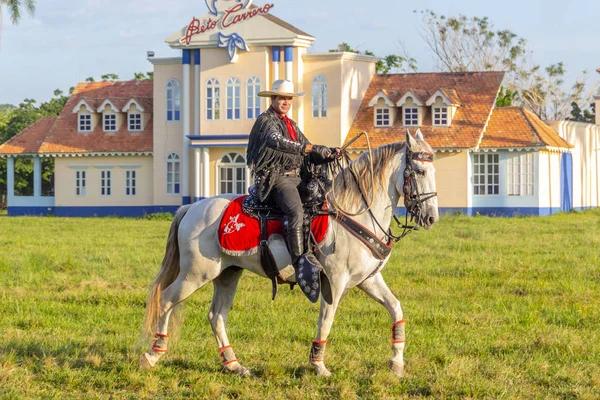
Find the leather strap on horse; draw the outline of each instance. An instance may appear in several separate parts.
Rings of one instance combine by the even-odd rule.
[[[276,280],[279,275],[279,271],[274,258],[268,246],[267,227],[267,216],[263,213],[258,213],[260,222],[261,239],[260,246],[260,257],[261,265],[266,275],[272,282],[272,300],[274,300],[277,294],[278,289],[277,280]]]
[[[368,247],[376,258],[383,261],[391,252],[393,243],[391,239],[389,240],[387,244],[382,241],[369,230],[358,222],[339,212],[334,214],[335,218],[339,222],[351,233]]]

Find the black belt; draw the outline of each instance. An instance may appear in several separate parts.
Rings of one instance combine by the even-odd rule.
[[[281,172],[281,175],[286,176],[299,176],[300,174],[300,168],[295,168],[297,169],[289,170],[285,170]]]

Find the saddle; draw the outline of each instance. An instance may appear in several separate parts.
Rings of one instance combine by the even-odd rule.
[[[294,286],[295,282],[286,282],[280,274],[274,258],[268,246],[267,221],[272,220],[282,220],[284,232],[287,228],[287,222],[283,211],[273,202],[269,201],[263,202],[259,200],[256,187],[252,185],[249,189],[249,194],[242,203],[242,209],[245,214],[259,220],[261,236],[260,245],[260,257],[262,267],[265,273],[272,281],[272,300],[276,297],[278,284],[289,283],[291,290]],[[326,194],[331,186],[330,182],[323,174],[311,173],[308,181],[299,188],[300,195],[304,208],[303,224],[304,244],[304,252],[312,252],[317,245],[311,233],[311,226],[314,219],[319,215],[328,214],[323,209],[325,204]],[[313,302],[317,301],[321,292],[321,275],[325,276],[319,263],[311,263],[309,257],[300,260],[296,280],[304,294]]]

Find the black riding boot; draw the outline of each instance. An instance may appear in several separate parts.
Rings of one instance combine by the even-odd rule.
[[[320,274],[323,268],[311,251],[304,252],[304,238],[302,228],[296,230],[288,231],[288,244],[296,274],[296,281],[300,287],[305,296],[313,303],[317,302],[319,298],[321,289]]]

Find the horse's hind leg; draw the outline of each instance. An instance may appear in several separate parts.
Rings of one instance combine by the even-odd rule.
[[[176,280],[164,290],[161,294],[160,316],[158,322],[155,336],[155,340],[150,350],[140,357],[140,364],[142,368],[152,368],[158,361],[167,351],[167,346],[169,337],[168,332],[168,327],[169,319],[176,305],[182,302],[202,286],[203,283],[196,281],[187,281],[181,273]]]
[[[404,376],[404,364],[403,355],[405,342],[405,338],[403,314],[400,303],[390,290],[383,279],[381,272],[377,274],[361,283],[358,287],[379,303],[385,306],[389,313],[392,321],[392,343],[393,357],[388,361],[388,365],[394,374],[400,377]]]
[[[229,342],[226,331],[226,325],[229,311],[232,305],[236,292],[238,283],[244,269],[237,267],[229,267],[222,272],[220,276],[213,281],[214,291],[212,303],[208,314],[208,318],[212,328],[219,349],[219,353],[225,368],[229,371],[234,372],[242,376],[250,376],[250,371],[239,363]]]

